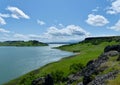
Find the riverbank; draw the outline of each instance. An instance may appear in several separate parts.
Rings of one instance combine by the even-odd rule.
[[[90,42],[83,42],[75,44],[69,45],[67,45],[59,47],[59,49],[72,52],[80,52],[80,54],[76,55],[73,57],[62,59],[60,61],[45,65],[44,67],[40,68],[29,73],[20,77],[5,84],[6,85],[22,85],[20,84],[30,85],[33,80],[40,77],[45,76],[47,74],[53,74],[57,75],[57,73],[60,73],[61,74],[60,77],[61,75],[60,79],[68,77],[72,72],[77,72],[78,68],[77,70],[75,69],[71,70],[70,68],[75,65],[77,64],[78,65],[79,63],[83,65],[84,67],[88,62],[89,61],[94,59],[98,59],[96,58],[102,53],[103,53],[104,48],[108,45],[111,45],[118,44],[120,43],[115,40],[110,41],[104,40],[104,42],[102,38],[102,42],[97,43],[96,41],[96,44],[93,40]],[[61,85],[64,85],[64,82],[61,82]],[[58,82],[56,82],[56,85],[57,85]]]
[[[12,79],[14,79],[31,71],[47,64],[51,62],[57,61],[61,59],[62,58],[73,55],[75,55],[71,52],[62,51],[57,49],[52,49],[52,47],[60,46],[62,44],[49,44],[49,46],[45,46],[31,47],[32,46],[28,47],[20,47],[10,46],[0,47],[0,67],[1,69],[0,76],[1,74],[0,79],[0,85],[1,85],[6,82]]]

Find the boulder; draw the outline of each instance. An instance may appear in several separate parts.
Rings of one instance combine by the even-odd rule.
[[[114,56],[118,56],[119,54],[119,52],[117,51],[110,51],[105,53],[106,55],[111,57]]]
[[[54,85],[53,79],[51,75],[49,73],[45,78],[45,85]]]
[[[31,85],[54,85],[53,79],[49,73],[47,76],[43,78],[41,77],[34,80],[33,80]]]
[[[38,78],[34,80],[33,80],[31,85],[44,85],[45,81],[45,79],[43,78]]]
[[[104,52],[115,51],[116,51],[120,52],[120,45],[112,45],[114,46],[109,46],[105,47]]]

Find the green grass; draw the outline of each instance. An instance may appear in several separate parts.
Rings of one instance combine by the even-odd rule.
[[[44,76],[47,74],[54,72],[58,70],[63,72],[64,73],[63,76],[66,77],[70,74],[70,66],[75,63],[80,63],[84,65],[86,65],[88,61],[93,60],[91,59],[96,59],[103,51],[105,46],[110,45],[118,44],[118,42],[113,41],[111,42],[103,42],[97,45],[94,45],[90,43],[81,43],[69,45],[59,47],[59,49],[73,52],[77,52],[80,54],[78,54],[73,57],[66,58],[59,60],[61,61],[51,63],[44,66],[43,67],[28,73],[20,77],[5,84],[3,85],[30,85],[32,80],[34,80],[34,79],[39,77]]]

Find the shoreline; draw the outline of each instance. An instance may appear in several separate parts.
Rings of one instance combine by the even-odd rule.
[[[80,53],[66,57],[60,59],[56,61],[54,61],[43,66],[37,69],[35,70],[37,70],[40,69],[39,70],[49,65],[60,62],[65,59],[69,59],[76,56],[80,54]],[[68,52],[69,52],[69,51],[68,50]],[[33,69],[33,71],[34,71],[34,70]]]
[[[33,73],[39,71],[44,68],[55,63],[61,62],[62,61],[66,59],[69,59],[76,56],[80,54],[80,53],[71,52],[71,53],[75,53],[74,54],[70,56],[66,56],[58,60],[54,61],[51,62],[40,67],[32,70],[28,72],[27,72],[24,74],[20,76],[10,80],[7,80],[9,81],[2,84],[3,85],[9,85],[7,83],[11,82],[12,81],[17,80],[22,77],[31,73]],[[9,46],[12,47],[20,47],[18,46]],[[34,47],[42,47],[40,46],[33,46]],[[65,51],[65,50],[58,49],[58,50]],[[7,47],[5,46],[0,46],[3,47]],[[53,49],[57,49],[55,48],[50,48]],[[65,52],[69,52],[71,51],[67,51]],[[31,46],[29,46],[29,47],[33,47]],[[59,47],[59,46],[58,45],[58,47]]]

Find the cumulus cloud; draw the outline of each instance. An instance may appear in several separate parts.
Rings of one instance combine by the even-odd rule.
[[[47,39],[51,41],[56,41],[54,42],[59,41],[64,41],[77,40],[75,41],[79,40],[83,40],[84,38],[89,36],[90,34],[90,33],[86,31],[82,28],[79,26],[73,25],[69,25],[64,27],[58,28],[54,26],[50,27],[49,27],[47,31],[44,35],[49,38]]]
[[[2,28],[0,28],[0,32],[3,33],[9,33],[11,32]]]
[[[104,17],[105,16],[99,15],[90,14],[89,13],[88,18],[86,21],[89,25],[96,26],[103,26],[107,24],[108,23],[110,22]]]
[[[0,17],[2,17],[7,18],[11,16],[8,14],[4,14],[0,13]]]
[[[5,20],[1,17],[0,18],[0,23],[1,25],[5,25],[6,24]]]
[[[54,26],[48,27],[48,30],[42,34],[22,34],[13,32],[9,32],[11,33],[8,32],[10,31],[4,30],[1,31],[4,32],[8,33],[10,33],[6,36],[3,37],[7,39],[10,40],[8,39],[15,40],[35,40],[33,39],[45,42],[58,42],[65,41],[63,42],[72,40],[79,41],[84,39],[84,38],[89,36],[90,34],[90,33],[86,31],[82,28],[80,26],[72,25],[67,25],[69,26],[59,27],[59,28]]]
[[[118,22],[113,26],[107,28],[117,31],[120,31],[120,20],[118,20]]]
[[[112,2],[111,7],[108,7],[107,13],[110,14],[116,14],[120,13],[120,0],[116,0]]]
[[[75,36],[86,36],[90,34],[87,32],[79,26],[71,25],[69,25],[64,28],[60,29],[53,26],[49,28],[47,33],[53,36],[72,36],[70,37]]]
[[[16,7],[8,6],[6,9],[10,11],[11,13],[12,11],[11,17],[12,17],[16,19],[22,18],[29,19],[31,18],[23,12],[23,11]]]
[[[40,25],[45,25],[47,23],[43,22],[45,21],[37,20],[37,23]]]

